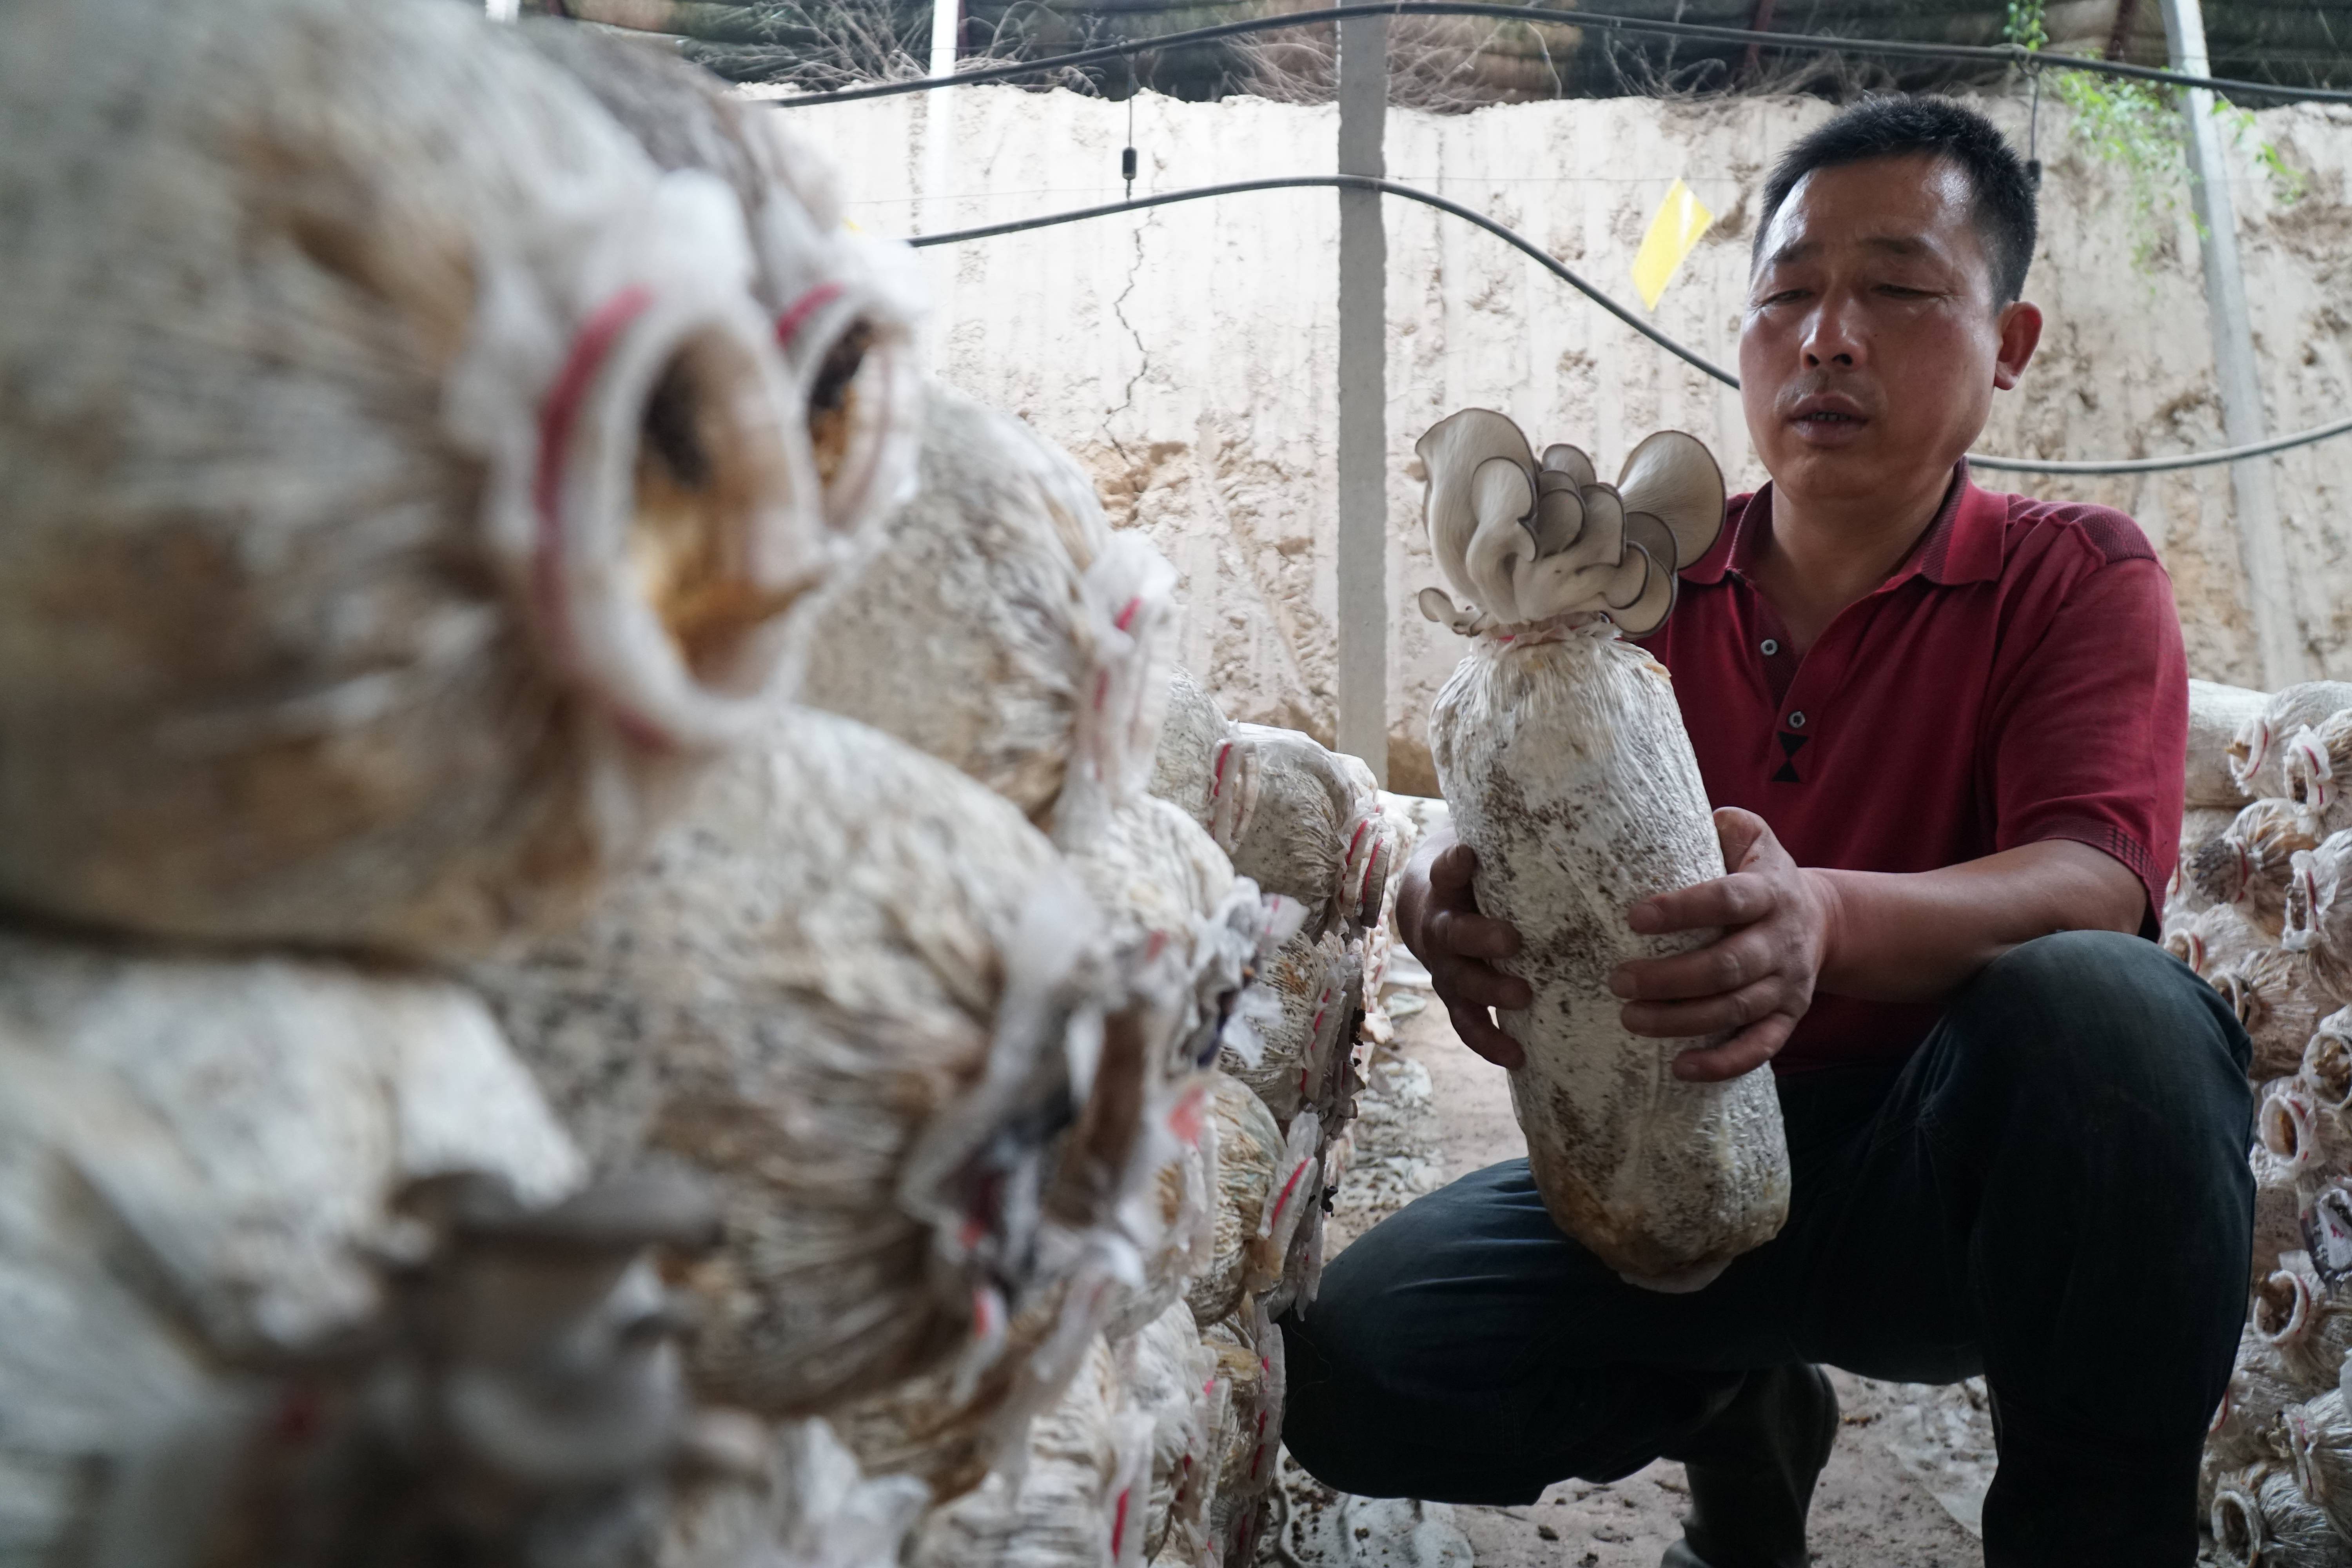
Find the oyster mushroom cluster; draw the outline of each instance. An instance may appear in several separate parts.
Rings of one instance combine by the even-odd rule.
[[[1665,1070],[1673,1053],[1711,1041],[1661,1042],[1628,1034],[1601,977],[1619,962],[1685,951],[1693,937],[1641,938],[1623,925],[1624,900],[1686,887],[1725,874],[1704,784],[1665,670],[1619,636],[1654,633],[1674,608],[1677,571],[1712,547],[1724,524],[1721,471],[1703,445],[1683,432],[1658,432],[1635,447],[1614,486],[1601,483],[1581,450],[1555,445],[1538,464],[1517,425],[1488,409],[1451,415],[1420,438],[1429,541],[1443,573],[1472,603],[1465,612],[1435,588],[1423,594],[1423,612],[1473,639],[1431,709],[1431,752],[1457,833],[1477,856],[1481,909],[1520,928],[1526,946],[1502,967],[1528,983],[1532,1005],[1497,1017],[1526,1052],[1510,1082],[1536,1184],[1555,1223],[1631,1282],[1667,1292],[1697,1289],[1780,1228],[1789,1201],[1789,1160],[1769,1070],[1759,1068],[1726,1084],[1691,1085]]]
[[[1645,438],[1628,455],[1615,484],[1601,481],[1591,458],[1576,446],[1555,443],[1538,458],[1517,424],[1500,413],[1474,407],[1450,416],[1424,434],[1414,448],[1429,478],[1426,519],[1430,542],[1442,574],[1469,607],[1458,608],[1442,589],[1424,589],[1419,598],[1424,616],[1465,635],[1496,627],[1531,626],[1571,616],[1604,616],[1628,637],[1645,637],[1664,624],[1675,604],[1677,574],[1712,547],[1722,528],[1726,493],[1720,468],[1704,444],[1682,431],[1660,431]]]

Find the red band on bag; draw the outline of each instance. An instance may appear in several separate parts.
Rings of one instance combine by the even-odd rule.
[[[536,533],[531,581],[534,600],[554,640],[569,658],[577,648],[564,593],[562,563],[567,530],[562,506],[563,476],[583,402],[621,333],[655,301],[652,289],[645,285],[632,285],[598,308],[581,328],[541,404],[539,421],[540,436],[532,489]],[[671,740],[659,725],[615,706],[614,721],[633,740],[652,749],[667,749]]]
[[[844,289],[840,283],[827,282],[812,287],[776,318],[775,336],[779,348],[788,349],[812,315],[842,296]]]

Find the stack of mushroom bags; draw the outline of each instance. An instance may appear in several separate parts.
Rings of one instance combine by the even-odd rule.
[[[1399,841],[1365,767],[1292,731],[1232,725],[1165,651],[1174,616],[1172,570],[1138,536],[1110,530],[1085,474],[1017,420],[930,387],[917,497],[886,521],[873,562],[826,598],[805,628],[802,700],[885,731],[998,794],[1054,843],[1100,913],[1105,938],[1140,968],[1130,987],[1165,999],[1136,1009],[1133,1038],[1105,1032],[1102,1071],[1134,1077],[1141,1122],[1123,1161],[1102,1160],[1097,1179],[1122,1215],[1119,1256],[1090,1278],[1102,1287],[1087,1334],[1060,1330],[1045,1342],[1076,1372],[1033,1426],[1025,1461],[983,1476],[978,1456],[937,1443],[898,1397],[865,1405],[841,1430],[871,1468],[917,1465],[942,1497],[916,1530],[907,1560],[922,1564],[1246,1563],[1274,1478],[1284,1384],[1276,1314],[1312,1300],[1328,1196],[1343,1171],[1360,1060],[1365,933],[1380,921]],[[914,1398],[954,1386],[950,1370]]]
[[[1265,1415],[1275,1380],[1179,1315],[1217,1239],[1210,1069],[1286,929],[1194,826],[1144,794],[1165,687],[1166,568],[1148,550],[1097,538],[1070,621],[1083,643],[1062,721],[979,737],[980,751],[1055,787],[1024,801],[878,729],[790,701],[833,616],[912,554],[906,517],[972,526],[972,507],[908,497],[919,445],[928,487],[960,498],[966,463],[1009,480],[984,503],[1100,525],[1065,459],[943,396],[926,427],[904,254],[847,232],[824,173],[773,126],[680,67],[577,34],[496,27],[457,7],[345,0],[32,0],[0,21],[0,269],[15,303],[0,322],[0,1557],[35,1561],[735,1565],[1139,1561],[1150,1532],[1202,1531],[1233,1412]],[[866,632],[901,650],[939,633],[898,623]]]
[[[2216,1555],[2231,1565],[2352,1564],[2352,1415],[2347,1415],[2347,1353],[2352,1343],[2352,684],[2314,681],[2270,694],[2192,680],[2181,857],[2164,909],[2164,944],[2226,997],[2251,1036],[2257,1111],[2250,1156],[2257,1187],[2251,1299],[2236,1367],[2209,1438],[2202,1479]]]

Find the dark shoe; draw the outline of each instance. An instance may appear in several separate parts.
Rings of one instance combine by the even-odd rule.
[[[1685,1540],[1667,1552],[1661,1568],[1805,1568],[1805,1521],[1815,1486],[1832,1451],[1839,1422],[1837,1399],[1823,1371],[1807,1363],[1791,1363],[1751,1373],[1720,1413],[1663,1454],[1685,1465],[1693,1509],[1685,1520]]]

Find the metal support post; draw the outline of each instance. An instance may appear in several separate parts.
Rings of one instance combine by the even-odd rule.
[[[921,116],[924,138],[919,197],[913,216],[916,233],[932,232],[952,226],[953,220],[946,205],[952,146],[955,134],[955,94],[952,90],[920,93],[916,112]],[[933,0],[929,74],[936,77],[953,73],[958,57],[962,0]],[[934,337],[931,346],[935,357],[942,351],[940,341]]]
[[[2188,88],[2183,93],[2184,125],[2195,211],[2202,230],[2201,257],[2226,444],[2234,447],[2262,441],[2266,429],[2224,148],[2210,89]],[[2308,678],[2309,667],[2297,602],[2287,563],[2270,457],[2231,464],[2231,476],[2235,514],[2263,681],[2273,689]],[[2192,75],[2210,75],[2199,0],[2161,0],[2172,68]]]
[[[1342,189],[1339,194],[1339,230],[1337,470],[1338,474],[1336,749],[1362,758],[1383,786],[1387,781],[1387,539],[1385,398],[1385,238],[1380,193]],[[1387,78],[1385,16],[1339,22],[1338,172],[1382,177]]]

